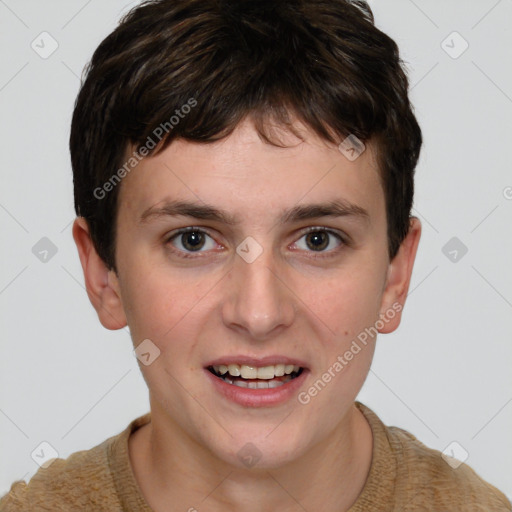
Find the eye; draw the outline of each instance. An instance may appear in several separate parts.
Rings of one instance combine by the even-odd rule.
[[[344,244],[344,240],[338,233],[324,228],[311,227],[294,245],[303,250],[317,252],[328,252],[336,249]],[[304,239],[304,243],[300,241]]]
[[[203,252],[202,249],[209,250],[216,248],[216,242],[204,231],[198,228],[191,227],[180,230],[169,237],[167,241],[178,250],[182,252]]]
[[[219,245],[207,232],[200,228],[194,227],[189,227],[181,229],[167,237],[166,244],[170,244],[173,248],[173,252],[182,257],[193,257],[192,253],[200,253],[215,249]],[[293,245],[294,247],[308,252],[325,253],[334,253],[347,243],[343,236],[332,230],[321,227],[310,227]]]

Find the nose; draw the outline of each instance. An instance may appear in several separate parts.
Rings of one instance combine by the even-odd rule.
[[[264,251],[254,262],[248,263],[241,258],[237,256],[229,276],[229,283],[225,289],[227,296],[223,304],[222,311],[223,320],[226,326],[257,340],[264,340],[276,335],[293,323],[297,309],[293,293],[284,273],[272,260],[272,255]]]

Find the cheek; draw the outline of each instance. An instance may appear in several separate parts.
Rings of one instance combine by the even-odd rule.
[[[302,290],[297,295],[305,297],[304,304],[318,319],[326,328],[326,333],[335,334],[338,342],[355,336],[378,319],[381,296],[381,281],[377,271],[367,266],[359,270],[353,267],[328,278],[317,281],[313,279],[305,279],[301,286]]]
[[[125,283],[121,290],[123,298],[123,304],[134,343],[141,339],[149,338],[158,345],[162,344],[164,340],[168,338],[173,330],[179,326],[180,322],[194,307],[200,299],[200,291],[192,284],[185,283],[153,270],[146,273],[142,279],[143,273],[131,274],[129,281]],[[141,271],[142,266],[138,266]]]
[[[366,272],[351,271],[326,287],[318,287],[311,291],[308,304],[315,304],[317,315],[323,325],[328,326],[329,330],[322,328],[323,335],[319,338],[320,362],[316,369],[316,379],[311,383],[312,387],[303,390],[307,399],[320,409],[336,404],[339,410],[344,410],[355,398],[362,386],[368,373],[374,353],[375,343],[374,335],[370,329],[378,319],[381,289],[377,274],[372,274],[366,266]],[[329,422],[324,428],[335,425]]]
[[[173,373],[186,369],[189,362],[194,356],[201,341],[201,334],[207,331],[205,324],[217,315],[215,307],[220,301],[216,297],[217,290],[215,284],[220,278],[216,275],[199,277],[191,273],[187,274],[176,270],[172,272],[152,266],[152,270],[147,273],[139,272],[139,275],[145,275],[144,279],[133,278],[122,290],[126,297],[127,309],[126,314],[134,346],[149,338],[158,348],[163,356],[158,362],[169,370],[173,369]],[[143,267],[140,263],[138,268],[142,271]]]

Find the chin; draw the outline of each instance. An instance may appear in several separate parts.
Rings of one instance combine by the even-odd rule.
[[[218,458],[230,465],[240,469],[244,469],[253,471],[273,469],[285,466],[292,463],[307,450],[307,440],[298,438],[290,433],[289,429],[281,428],[274,423],[262,429],[254,426],[240,429],[238,433],[232,433],[232,437],[226,436],[225,443],[212,449]]]

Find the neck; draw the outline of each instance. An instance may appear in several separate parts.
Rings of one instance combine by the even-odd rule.
[[[242,509],[246,512],[269,510],[293,511],[299,506],[306,510],[345,512],[352,506],[363,488],[370,468],[372,456],[372,434],[369,425],[361,412],[353,405],[332,433],[299,458],[288,464],[273,469],[241,469],[219,460],[174,423],[170,422],[165,412],[156,404],[152,404],[152,421],[134,433],[129,439],[129,453],[136,480],[146,500],[155,512],[168,511],[168,503],[174,503],[176,510],[194,510],[206,505],[211,512],[229,512]]]

